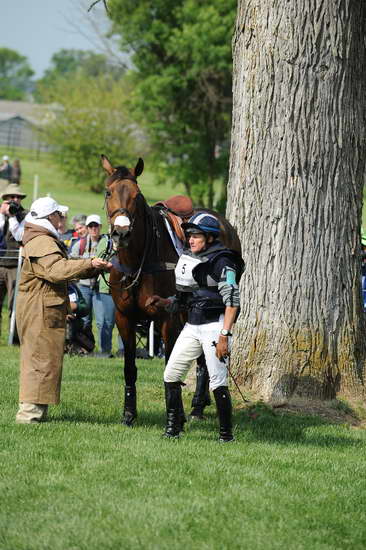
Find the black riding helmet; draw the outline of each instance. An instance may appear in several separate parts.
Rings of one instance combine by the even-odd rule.
[[[182,224],[181,226],[185,234],[196,233],[202,233],[205,235],[211,235],[215,237],[215,238],[219,236],[220,230],[220,225],[218,219],[214,216],[205,212],[201,212],[195,214],[190,218],[188,222]]]

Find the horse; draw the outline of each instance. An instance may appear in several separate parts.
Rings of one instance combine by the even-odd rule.
[[[113,267],[110,274],[109,282],[113,299],[116,306],[116,323],[124,345],[124,374],[125,382],[124,403],[122,423],[131,427],[137,417],[136,398],[136,390],[137,370],[135,361],[136,347],[136,324],[142,320],[153,320],[163,339],[165,351],[165,362],[167,362],[177,338],[182,328],[182,318],[151,306],[146,306],[147,297],[156,294],[166,298],[176,293],[174,269],[178,260],[178,254],[170,237],[160,210],[148,205],[136,181],[144,170],[144,162],[140,157],[134,169],[129,169],[124,166],[113,167],[106,155],[101,155],[102,165],[107,174],[105,185],[105,207],[110,226],[110,234],[117,255],[112,259]],[[226,219],[210,210],[203,209],[216,215],[220,221],[222,241],[227,246],[241,253],[240,242],[235,230]]]

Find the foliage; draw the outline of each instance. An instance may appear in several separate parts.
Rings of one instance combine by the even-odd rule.
[[[105,76],[93,77],[87,77],[82,74],[75,74],[72,79],[67,77],[57,80],[50,91],[52,98],[58,106],[51,112],[53,119],[45,128],[45,138],[53,147],[54,158],[64,173],[76,183],[88,183],[90,189],[98,191],[103,173],[100,164],[100,154],[105,153],[113,159],[117,159],[123,155],[124,162],[135,161],[137,154],[135,150],[135,140],[137,133],[137,128],[132,123],[128,115],[126,105],[126,97],[128,93],[128,84],[120,84]]]
[[[123,74],[123,69],[111,63],[105,55],[86,50],[68,49],[62,49],[51,56],[51,66],[45,72],[43,77],[37,81],[34,96],[38,102],[46,102],[58,99],[53,96],[52,90],[56,85],[56,96],[57,94],[57,82],[59,79],[70,78],[80,75],[88,77],[100,77],[107,75],[116,79],[121,78]]]
[[[365,431],[330,424],[310,416],[263,415],[259,418],[247,417],[243,411],[234,410],[236,443],[226,445],[217,444],[216,414],[213,406],[208,408],[208,421],[201,423],[189,423],[181,441],[166,441],[161,436],[164,420],[163,361],[138,361],[139,377],[140,414],[135,429],[124,428],[120,423],[121,399],[121,361],[116,359],[101,362],[91,358],[65,358],[61,406],[50,406],[50,421],[42,425],[20,426],[14,424],[17,396],[19,351],[0,346],[2,400],[0,420],[2,430],[0,488],[2,499],[0,518],[0,548],[15,550],[67,549],[90,550],[117,548],[179,550],[183,548],[275,550],[279,549],[320,550],[335,548],[363,549],[365,545],[364,515],[366,487]],[[184,390],[186,408],[192,398]]]
[[[30,91],[32,86],[32,81],[31,79],[34,73],[30,66],[26,57],[13,50],[4,47],[0,49],[0,99],[15,100],[23,100]]]
[[[135,114],[147,129],[154,152],[155,169],[161,179],[168,177],[185,185],[187,192],[200,202],[212,207],[214,200],[214,181],[218,179],[224,180],[227,176],[231,107],[231,38],[236,9],[236,0],[160,0],[156,1],[142,0],[138,3],[133,0],[111,0],[108,4],[116,35],[120,33],[122,48],[130,53],[135,67],[130,75],[135,91],[132,101]]]

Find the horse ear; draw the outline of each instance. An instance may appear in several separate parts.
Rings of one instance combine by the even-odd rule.
[[[114,169],[109,160],[103,153],[101,156],[101,162],[104,169],[108,174],[109,175],[111,175],[114,171]]]
[[[133,173],[134,171],[134,176],[137,177],[142,174],[144,167],[144,162],[142,158],[139,158],[137,163],[135,167]]]

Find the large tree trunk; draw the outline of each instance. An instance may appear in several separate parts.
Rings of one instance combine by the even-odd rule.
[[[363,180],[365,165],[365,87],[366,59],[365,48],[366,0],[239,0],[237,24],[234,39],[234,102],[231,159],[227,215],[238,230],[241,237],[246,270],[241,283],[242,310],[237,326],[231,365],[242,384],[269,400],[282,401],[294,394],[311,397],[332,398],[339,393],[362,394],[365,369],[365,329],[361,301],[360,276],[360,234]]]

